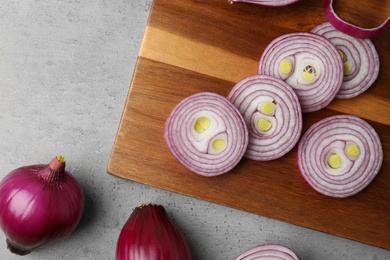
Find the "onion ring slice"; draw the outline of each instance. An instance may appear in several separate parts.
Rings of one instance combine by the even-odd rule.
[[[246,78],[237,83],[232,89],[228,96],[228,98],[239,110],[243,116],[249,132],[249,143],[246,152],[244,156],[252,160],[263,161],[273,160],[281,157],[290,151],[298,141],[302,130],[302,115],[299,100],[293,89],[286,83],[280,79],[271,76],[263,75],[255,75]]]
[[[390,22],[390,15],[380,26],[373,28],[362,28],[347,22],[341,19],[335,12],[333,6],[333,0],[324,0],[324,11],[327,18],[332,25],[338,30],[344,33],[357,38],[366,39],[375,37],[379,34],[387,27]]]
[[[166,121],[164,128],[164,137],[169,149],[176,159],[187,168],[193,172],[207,177],[216,176],[227,172],[236,166],[243,156],[246,150],[248,143],[248,131],[246,127],[244,119],[238,110],[227,98],[215,93],[209,92],[200,92],[187,97],[177,104],[172,111]]]
[[[299,260],[299,258],[293,250],[284,246],[276,244],[264,244],[252,248],[245,251],[235,258],[234,260],[240,260],[269,259],[292,260]]]
[[[344,80],[339,92],[337,93],[336,98],[341,99],[348,99],[359,95],[365,91],[374,83],[378,76],[380,64],[379,57],[374,45],[370,39],[359,39],[346,34],[338,30],[329,22],[325,22],[312,29],[311,32],[324,36],[334,44],[342,56],[344,64]]]
[[[295,91],[299,99],[303,113],[316,111],[325,107],[334,99],[342,84],[343,80],[343,63],[340,54],[334,45],[327,39],[323,36],[308,32],[297,32],[283,35],[273,40],[265,49],[259,62],[258,74],[269,75],[283,80],[289,84]]]
[[[278,7],[290,5],[299,1],[301,0],[229,0],[227,1],[231,4],[236,3],[245,3],[254,4],[262,6],[273,7]]]
[[[325,118],[310,126],[300,140],[297,151],[298,164],[301,174],[308,184],[316,191],[327,196],[339,198],[345,198],[356,194],[362,190],[375,178],[381,167],[383,159],[383,149],[378,135],[372,126],[364,120],[358,117],[351,115],[336,115]]]

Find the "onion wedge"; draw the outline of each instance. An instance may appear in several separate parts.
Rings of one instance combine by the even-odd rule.
[[[245,251],[234,259],[235,260],[252,260],[256,259],[261,260],[261,259],[268,260],[274,259],[283,260],[299,260],[299,258],[294,251],[284,246],[276,244],[264,244],[252,248]]]

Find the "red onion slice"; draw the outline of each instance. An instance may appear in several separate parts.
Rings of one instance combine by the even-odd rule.
[[[234,260],[248,260],[261,259],[278,260],[276,259],[285,260],[299,260],[299,258],[294,251],[284,246],[276,244],[263,244],[265,245],[260,245],[247,250],[235,258]]]
[[[297,2],[301,0],[228,0],[228,2],[232,4],[235,3],[245,3],[254,4],[262,6],[275,7],[286,6]]]
[[[243,156],[248,144],[248,132],[243,117],[235,106],[226,98],[218,94],[209,92],[202,92],[190,96],[184,99],[174,107],[165,124],[164,136],[169,149],[178,161],[190,170],[200,175],[207,176],[216,176],[227,172],[236,166]]]
[[[259,64],[258,73],[268,75],[282,79],[286,82],[293,88],[297,95],[301,104],[302,112],[311,112],[319,110],[327,106],[334,98],[342,85],[343,77],[343,63],[340,54],[333,44],[324,37],[313,33],[305,32],[298,32],[283,35],[275,39],[267,46],[262,55]]]
[[[351,196],[361,191],[372,181],[379,171],[381,167],[383,158],[383,152],[380,139],[372,126],[362,119],[358,117],[350,115],[335,115],[323,119],[312,125],[302,137],[298,147],[298,165],[303,177],[313,189],[322,194],[333,197],[342,198]]]
[[[232,89],[228,96],[228,98],[239,110],[243,116],[249,132],[249,143],[246,152],[244,156],[252,160],[263,161],[276,159],[281,157],[291,150],[298,141],[302,130],[302,114],[298,98],[293,89],[286,83],[280,79],[271,76],[263,75],[255,75],[244,79],[237,83]]]
[[[324,8],[325,14],[330,23],[338,30],[346,34],[354,37],[359,38],[365,39],[372,38],[379,34],[387,27],[390,22],[390,15],[386,20],[386,21],[379,26],[374,28],[366,29],[368,28],[363,28],[356,26],[341,19],[335,12],[333,8],[333,0],[324,0]]]
[[[359,95],[368,89],[376,80],[379,72],[379,57],[374,45],[370,39],[361,39],[350,36],[334,28],[330,22],[325,22],[314,28],[311,32],[321,35],[325,37],[332,42],[339,51],[342,57],[344,64],[344,80],[339,92],[337,94],[335,98],[344,99],[352,98]]]

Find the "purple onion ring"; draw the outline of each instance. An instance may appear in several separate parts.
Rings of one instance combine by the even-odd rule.
[[[315,27],[311,32],[321,35],[325,37],[332,42],[339,51],[342,57],[344,65],[344,80],[339,92],[337,93],[336,98],[341,99],[345,99],[352,98],[359,95],[368,89],[375,81],[379,73],[379,57],[374,45],[370,39],[361,39],[350,36],[338,30],[329,22],[325,22]]]
[[[265,245],[260,245],[252,248],[245,251],[234,259],[235,260],[245,260],[264,259],[264,260],[268,259],[291,260],[299,260],[299,258],[294,251],[284,246],[276,244],[263,244]]]
[[[313,33],[305,32],[297,32],[283,35],[275,39],[267,46],[262,55],[259,64],[258,73],[268,75],[282,79],[292,87],[298,96],[303,113],[310,112],[319,110],[327,106],[334,98],[342,85],[343,79],[343,63],[339,52],[329,40],[322,36]]]
[[[299,142],[297,154],[299,168],[303,177],[310,186],[319,193],[332,197],[343,198],[354,195],[364,189],[375,177],[381,168],[383,157],[383,152],[381,142],[378,135],[372,126],[362,119],[358,117],[350,115],[336,115],[325,118],[314,124],[306,131]]]
[[[200,175],[211,177],[225,173],[229,171],[236,166],[243,156],[246,150],[248,143],[248,132],[243,118],[238,110],[227,98],[215,93],[209,92],[201,92],[192,95],[184,99],[175,106],[165,123],[164,136],[169,149],[176,159],[190,170]]]
[[[229,0],[227,1],[231,4],[236,3],[243,3],[254,4],[262,6],[273,7],[277,7],[286,6],[297,2],[301,0]]]
[[[265,75],[255,75],[246,78],[237,83],[232,89],[228,96],[228,98],[239,110],[243,116],[249,132],[249,143],[244,157],[259,161],[264,161],[276,159],[281,157],[290,151],[298,141],[302,130],[302,114],[298,98],[293,89],[286,83],[280,79]],[[263,122],[265,125],[259,125]]]

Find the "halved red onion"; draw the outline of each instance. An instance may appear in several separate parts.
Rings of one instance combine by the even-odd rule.
[[[270,259],[289,260],[299,260],[299,258],[294,251],[284,246],[276,244],[265,244],[257,246],[245,251],[234,259],[235,260],[244,260],[264,259],[272,260]]]
[[[324,8],[325,14],[330,23],[338,30],[353,37],[365,39],[372,38],[379,34],[387,27],[390,22],[390,15],[386,20],[386,21],[379,26],[374,28],[362,28],[347,22],[341,19],[335,12],[333,8],[333,0],[324,0]]]
[[[267,46],[262,55],[259,64],[258,73],[268,75],[282,79],[292,87],[298,96],[301,106],[303,112],[311,112],[319,110],[327,106],[334,98],[342,85],[343,79],[343,63],[340,54],[336,48],[329,40],[322,36],[313,33],[305,32],[298,32],[283,35],[275,39]]]
[[[303,177],[313,189],[322,194],[333,197],[342,198],[351,196],[361,191],[372,181],[379,171],[381,167],[383,158],[383,152],[381,142],[378,135],[372,126],[364,120],[358,117],[351,115],[336,115],[325,118],[314,124],[306,131],[299,142],[297,155],[299,168]]]
[[[192,95],[184,99],[174,107],[165,124],[164,132],[164,136],[169,149],[179,162],[192,171],[200,175],[207,176],[216,176],[227,172],[236,166],[243,156],[246,150],[248,143],[248,131],[246,125],[242,116],[238,110],[227,98],[215,93],[209,92],[201,92]]]
[[[338,30],[329,22],[325,22],[315,27],[311,32],[321,35],[325,37],[332,42],[339,51],[343,60],[344,66],[344,80],[339,92],[337,93],[336,98],[343,99],[352,98],[359,95],[368,89],[376,80],[379,72],[379,57],[374,45],[370,39],[361,39],[350,36]]]
[[[274,7],[286,6],[294,3],[299,1],[301,0],[228,0],[228,2],[232,4],[235,3],[247,3],[259,5],[263,6]]]
[[[249,143],[246,152],[244,156],[252,160],[263,161],[276,159],[281,157],[291,150],[298,141],[302,130],[302,114],[298,98],[293,89],[286,83],[280,79],[266,75],[255,75],[246,78],[237,83],[232,89],[228,96],[228,98],[239,110],[243,116],[249,132]]]

